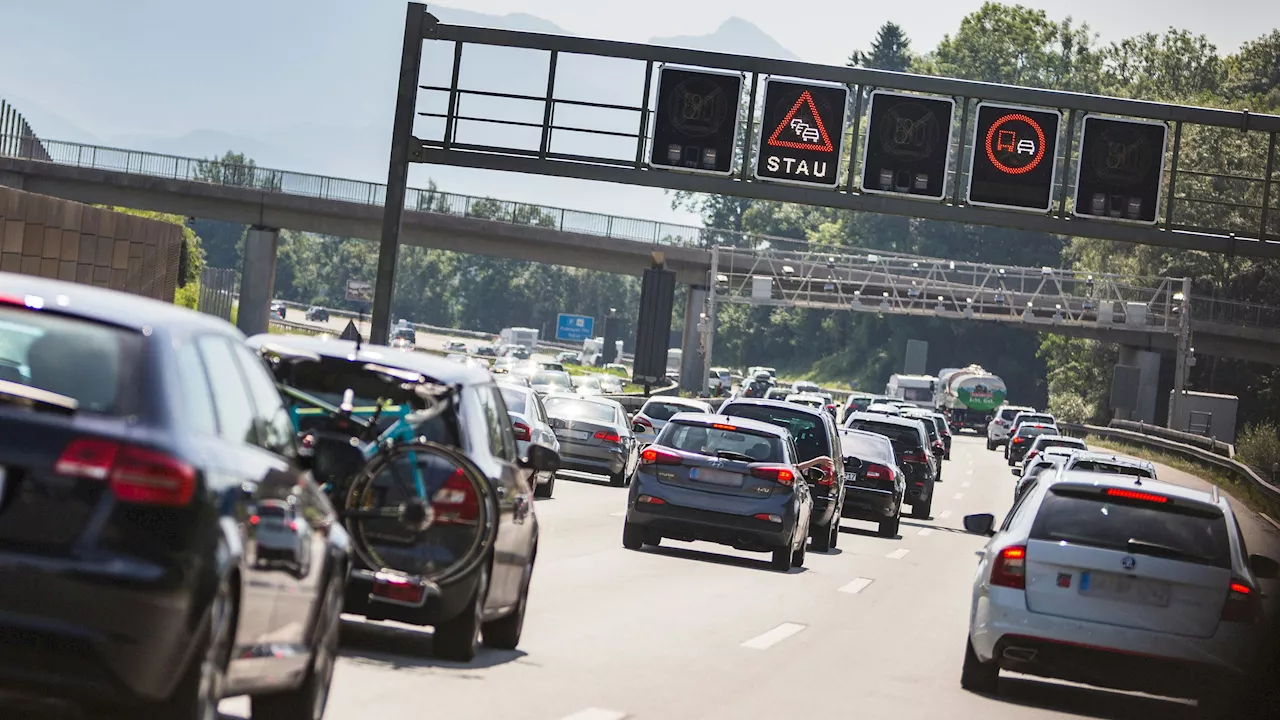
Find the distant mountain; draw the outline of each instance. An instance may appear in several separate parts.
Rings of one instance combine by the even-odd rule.
[[[799,60],[800,58],[784,47],[754,24],[737,17],[730,17],[713,33],[697,36],[679,36],[654,38],[649,41],[651,44],[701,50],[789,60]]]
[[[432,4],[428,6],[428,11],[442,22],[449,24],[478,26],[517,31],[553,34],[571,34],[553,23],[538,17],[523,13],[512,13],[504,15],[493,15]]]

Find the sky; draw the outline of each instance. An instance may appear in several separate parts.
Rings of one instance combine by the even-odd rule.
[[[610,0],[454,0],[447,5],[492,14],[522,12],[538,15],[578,35],[635,41],[674,35],[699,35],[711,32],[728,16],[737,15],[755,24],[805,60],[829,64],[842,63],[855,48],[866,48],[882,23],[890,20],[904,27],[917,51],[929,50],[947,33],[954,32],[963,17],[981,7],[982,0],[908,0],[896,2],[834,1],[787,3],[776,0],[650,0],[633,4]],[[1145,32],[1160,32],[1172,25],[1205,34],[1224,53],[1280,25],[1280,0],[1019,0],[1022,5],[1042,9],[1055,19],[1068,15],[1091,26],[1105,43]]]

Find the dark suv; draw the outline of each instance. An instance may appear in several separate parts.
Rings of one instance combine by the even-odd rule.
[[[756,420],[786,428],[791,434],[801,463],[821,456],[832,458],[834,470],[825,472],[820,480],[809,481],[813,502],[813,513],[809,527],[813,551],[826,552],[837,546],[844,499],[842,480],[844,475],[843,458],[836,425],[830,414],[821,409],[781,401],[737,398],[728,400],[720,407],[719,414]]]
[[[312,720],[322,715],[336,656],[349,537],[304,465],[282,397],[262,361],[245,347],[243,335],[222,320],[165,303],[90,286],[0,272],[0,568],[0,696],[10,691],[82,705],[88,718],[108,714],[160,720],[215,717],[220,697],[249,693],[254,717]],[[262,562],[269,546],[255,510],[275,503],[296,509],[296,526],[281,528],[307,543],[282,535],[270,564]],[[2,716],[14,716],[6,699]]]
[[[912,505],[912,517],[926,519],[930,516],[936,473],[934,455],[930,452],[928,435],[922,420],[871,413],[854,413],[846,422],[846,428],[884,435],[889,438],[897,455],[898,464],[907,474],[907,502]]]
[[[372,406],[378,400],[412,404],[416,389],[388,380],[377,369],[384,367],[419,374],[430,382],[460,387],[460,410],[436,417],[414,430],[428,440],[461,449],[479,467],[497,493],[499,519],[496,540],[487,551],[487,560],[462,577],[436,584],[420,602],[393,602],[374,595],[377,568],[362,567],[358,557],[346,587],[346,612],[360,614],[372,620],[391,620],[417,625],[434,625],[433,650],[439,657],[469,662],[477,651],[481,632],[486,646],[513,650],[520,639],[529,585],[540,534],[533,504],[533,473],[558,469],[519,456],[505,401],[489,372],[422,353],[397,353],[386,347],[302,336],[260,335],[249,338],[249,344],[274,362],[278,381],[336,406],[347,388],[354,390],[356,406]],[[425,559],[435,552],[434,542],[448,539],[428,537],[417,541]],[[430,562],[412,573],[430,580],[444,568],[434,568]]]

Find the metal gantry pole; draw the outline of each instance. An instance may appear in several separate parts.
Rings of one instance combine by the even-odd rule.
[[[389,339],[391,308],[394,291],[399,240],[404,210],[412,145],[415,141],[413,131],[423,43],[427,33],[432,32],[438,22],[435,17],[426,12],[426,5],[410,3],[407,10],[386,192],[383,223],[379,247],[369,342],[386,345]]]
[[[705,346],[703,368],[700,383],[704,391],[709,393],[709,378],[713,361],[712,357],[716,325],[716,296],[718,287],[719,255],[718,247],[712,247],[711,267],[709,276],[708,289],[707,310],[705,320],[704,340]]]
[[[1167,425],[1170,429],[1180,429],[1176,425],[1180,417],[1186,389],[1189,357],[1191,353],[1191,325],[1190,312],[1191,278],[1187,277],[1182,279],[1181,302],[1177,347],[1175,363],[1174,394],[1169,406],[1169,414]]]

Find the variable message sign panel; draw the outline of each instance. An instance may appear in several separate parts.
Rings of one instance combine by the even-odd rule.
[[[1165,150],[1167,139],[1167,125],[1158,122],[1089,115],[1084,119],[1082,140],[1078,166],[1074,215],[1148,224],[1156,222],[1161,195]]]
[[[875,90],[871,95],[868,130],[862,165],[861,186],[863,192],[912,196],[939,200],[944,197],[952,140],[952,119],[956,102],[950,98],[915,95]]]
[[[761,131],[755,157],[755,175],[758,179],[796,184],[835,187],[838,181],[846,109],[848,102],[848,88],[844,85],[770,78],[765,81],[765,102],[760,124]]]
[[[1001,105],[983,102],[977,108],[973,149],[969,173],[968,200],[970,204],[1047,212],[1052,204],[1053,187],[1056,179],[1056,152],[1061,116],[1059,112],[1052,110]]]
[[[654,134],[650,160],[650,166],[706,174],[727,175],[732,173],[743,77],[739,74],[721,71],[696,70],[664,65],[659,72],[657,105],[654,117]]]

